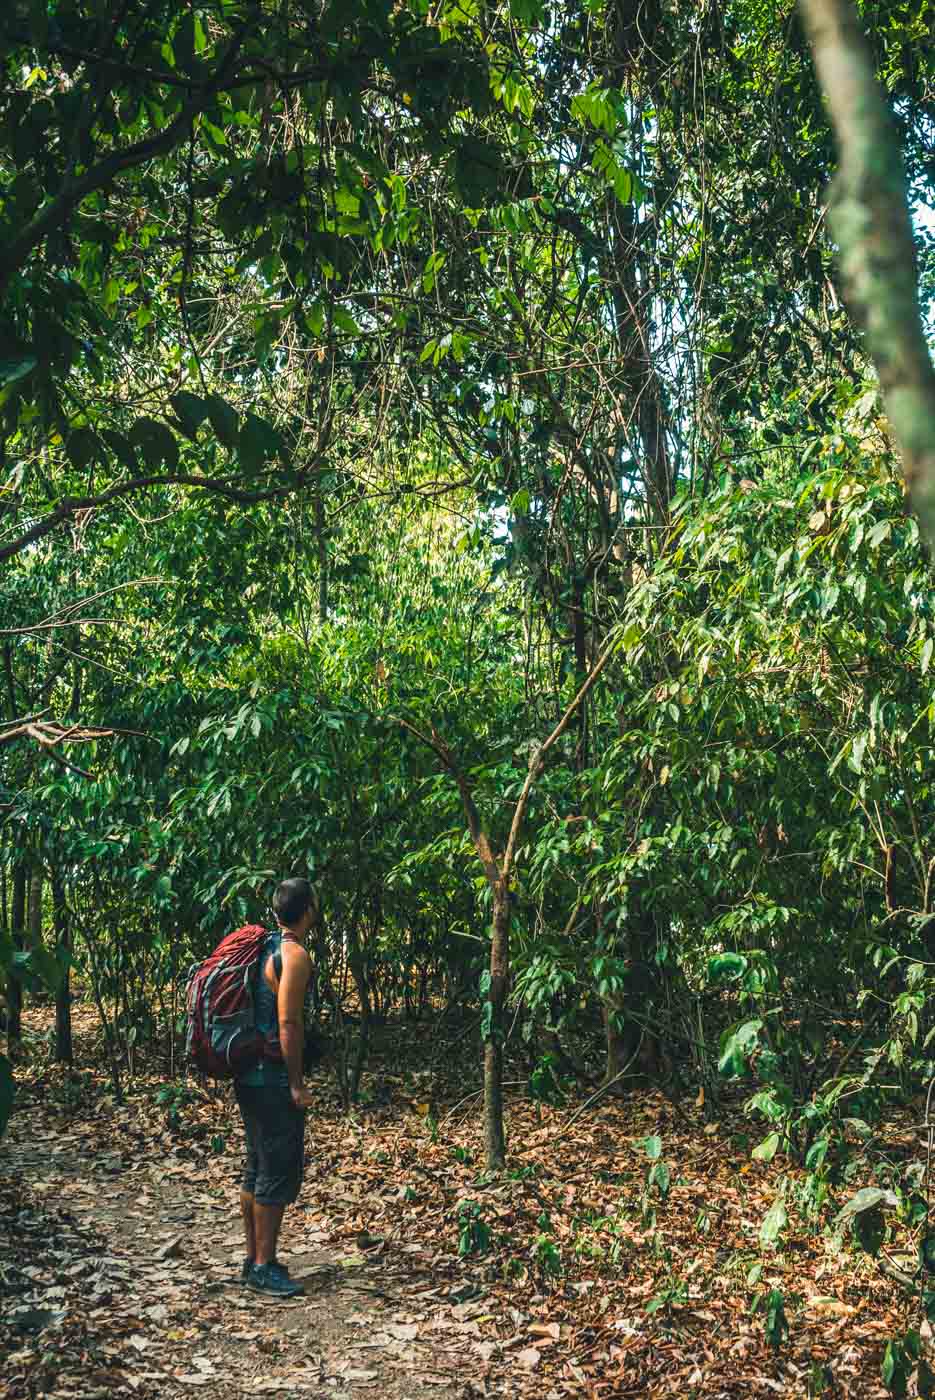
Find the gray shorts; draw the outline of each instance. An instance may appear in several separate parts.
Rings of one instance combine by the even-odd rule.
[[[243,1119],[246,1138],[246,1153],[241,1188],[262,1205],[288,1205],[297,1199],[303,1179],[305,1111],[296,1107],[288,1087],[276,1084],[257,1086],[235,1082],[235,1092]]]

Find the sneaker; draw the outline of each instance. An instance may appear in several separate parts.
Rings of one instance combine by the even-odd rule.
[[[245,1257],[242,1263],[240,1278],[241,1284],[246,1284],[251,1271],[254,1265],[254,1259],[251,1257]],[[289,1268],[278,1260],[273,1260],[273,1264],[287,1276],[289,1276]]]
[[[253,1265],[246,1279],[247,1286],[260,1293],[283,1298],[304,1295],[305,1290],[302,1284],[291,1280],[285,1267],[274,1261],[264,1265]]]

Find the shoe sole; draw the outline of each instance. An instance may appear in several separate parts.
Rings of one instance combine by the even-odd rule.
[[[261,1287],[249,1280],[245,1282],[245,1286],[260,1295],[265,1296],[286,1299],[296,1297],[304,1296],[305,1292],[304,1288],[296,1288],[288,1290],[280,1290]]]

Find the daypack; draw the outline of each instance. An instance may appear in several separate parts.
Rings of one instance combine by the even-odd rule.
[[[259,925],[247,925],[227,935],[207,958],[189,970],[186,991],[186,1056],[193,1066],[212,1078],[232,1078],[246,1073],[265,1058],[281,1062],[282,1054],[278,1040],[266,1036],[256,1028],[255,993],[269,932]]]

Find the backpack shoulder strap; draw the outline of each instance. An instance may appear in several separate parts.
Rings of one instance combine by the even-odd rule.
[[[277,981],[281,981],[282,973],[282,941],[298,942],[292,936],[280,929],[267,932],[266,942],[270,944],[273,958],[273,966]],[[265,952],[260,963],[262,969]]]
[[[284,941],[299,943],[291,934],[282,930],[277,930],[274,936],[278,936],[278,941],[274,955],[274,967],[276,974],[277,980],[280,980],[282,975],[282,945]]]

